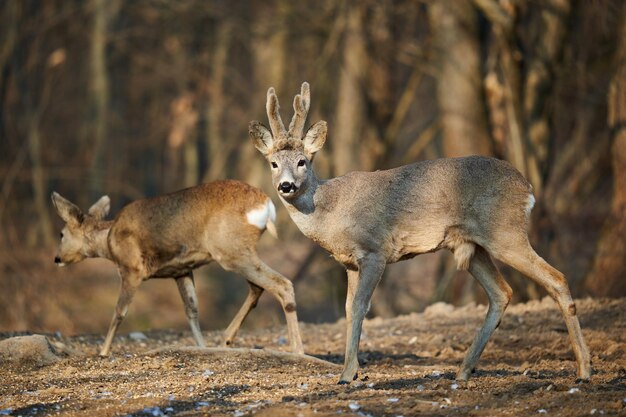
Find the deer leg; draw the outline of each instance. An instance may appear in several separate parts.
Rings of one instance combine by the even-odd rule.
[[[582,380],[589,380],[591,372],[590,354],[584,339],[576,313],[576,307],[574,303],[566,280],[563,274],[551,266],[534,251],[526,238],[522,244],[503,252],[497,258],[521,272],[546,289],[548,293],[557,303],[562,313],[577,362],[577,377]]]
[[[224,345],[228,346],[231,345],[242,324],[252,309],[256,307],[259,298],[263,292],[264,289],[248,281],[249,285],[249,292],[242,306],[225,331],[224,338]]]
[[[510,287],[503,278],[490,256],[482,247],[476,245],[476,250],[469,266],[469,271],[474,278],[478,281],[485,291],[489,300],[489,308],[482,327],[477,333],[470,347],[456,376],[457,380],[467,380],[473,370],[489,339],[499,324],[503,314],[512,296],[512,291]]]
[[[110,324],[108,332],[103,345],[100,351],[99,355],[104,357],[109,355],[112,342],[115,334],[119,326],[126,315],[130,304],[137,289],[141,283],[141,279],[139,276],[129,275],[122,275],[120,292],[112,320]]]
[[[206,346],[203,338],[198,319],[198,304],[194,280],[192,271],[187,276],[176,278],[176,283],[182,300],[184,304],[186,317],[187,317],[192,333],[194,339],[197,346],[202,347]]]
[[[361,260],[358,273],[355,271],[349,271],[348,276],[348,293],[346,307],[347,320],[346,349],[343,371],[340,377],[339,384],[347,384],[356,379],[359,365],[358,362],[358,352],[363,320],[369,309],[372,295],[375,288],[382,276],[386,263],[374,257],[370,256]],[[348,303],[348,298],[352,298],[352,302]]]
[[[253,284],[271,293],[280,303],[283,309],[286,319],[291,350],[295,353],[302,354],[304,353],[296,312],[296,305],[293,284],[288,279],[272,269],[264,263],[254,254],[241,257],[248,259],[247,263],[234,265],[230,268],[242,274]]]

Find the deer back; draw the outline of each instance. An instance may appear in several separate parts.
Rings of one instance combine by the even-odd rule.
[[[425,161],[389,170],[370,172],[353,172],[321,183],[313,197],[313,211],[303,212],[291,205],[287,206],[289,213],[303,233],[317,242],[345,264],[353,264],[363,252],[383,252],[389,263],[444,247],[453,249],[464,242],[474,242],[485,246],[500,230],[527,229],[529,211],[533,202],[530,185],[509,163],[492,158],[468,157]]]
[[[185,274],[190,270],[220,257],[235,256],[245,253],[255,246],[270,217],[271,201],[263,192],[247,184],[232,180],[223,180],[196,186],[166,195],[134,201],[125,207],[116,218],[109,235],[109,246],[112,256],[117,263],[127,267],[144,268],[147,276],[173,276]]]

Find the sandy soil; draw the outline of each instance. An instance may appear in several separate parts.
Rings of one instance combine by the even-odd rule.
[[[199,415],[258,416],[402,416],[426,415],[445,416],[543,415],[562,416],[593,415],[626,415],[626,300],[578,300],[577,305],[584,332],[592,353],[594,374],[590,383],[576,384],[574,359],[560,314],[550,299],[511,306],[483,354],[476,373],[467,383],[457,383],[453,377],[486,311],[484,306],[470,305],[458,308],[443,304],[432,305],[422,314],[413,314],[390,319],[373,319],[366,322],[361,347],[359,379],[348,386],[336,385],[343,356],[345,322],[321,325],[301,324],[306,352],[314,358],[286,354],[286,330],[282,327],[241,332],[234,349],[193,349],[190,332],[152,331],[137,335],[119,335],[114,342],[112,357],[101,359],[96,354],[103,335],[47,335],[61,360],[48,366],[5,362],[0,365],[0,415],[29,416],[54,415],[125,416]],[[218,332],[205,333],[208,346],[218,346],[221,340]],[[0,338],[7,338],[16,334],[3,333]]]

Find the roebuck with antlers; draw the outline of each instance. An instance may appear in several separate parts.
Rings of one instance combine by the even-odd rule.
[[[231,180],[224,180],[200,185],[162,196],[137,200],[124,207],[113,221],[103,220],[111,208],[108,196],[101,197],[85,214],[75,205],[54,192],[51,199],[59,215],[66,223],[61,233],[61,241],[55,261],[60,266],[81,261],[86,258],[98,257],[109,259],[117,265],[121,281],[121,290],[113,318],[99,355],[107,356],[115,333],[126,314],[135,292],[143,281],[153,278],[175,278],[184,306],[196,345],[205,346],[198,322],[198,308],[192,270],[213,260],[225,269],[237,272],[247,279],[250,287],[247,298],[225,332],[225,345],[231,343],[244,320],[265,289],[279,300],[284,310],[292,352],[304,353],[297,320],[295,299],[292,282],[266,265],[257,255],[256,244],[266,228],[275,236],[275,208],[270,198],[260,190],[242,182]]]
[[[519,172],[506,162],[492,158],[476,157],[431,160],[382,171],[370,172],[352,172],[340,177],[324,180],[317,179],[311,162],[326,140],[327,126],[325,121],[318,121],[304,133],[305,120],[310,106],[310,92],[308,83],[302,83],[301,94],[294,96],[294,117],[286,131],[279,113],[278,99],[273,88],[268,89],[266,108],[271,130],[255,120],[249,124],[249,132],[255,146],[270,162],[273,184],[292,219],[303,233],[331,253],[347,270],[348,284],[346,304],[347,338],[344,368],[339,383],[348,383],[356,378],[358,369],[357,355],[363,320],[369,308],[372,294],[387,264],[444,248],[452,250],[459,269],[467,269],[483,287],[489,299],[489,308],[483,325],[473,341],[457,374],[457,379],[468,380],[488,340],[498,325],[513,293],[494,263],[495,258],[515,268],[545,288],[558,304],[564,318],[577,362],[577,374],[580,379],[587,380],[591,373],[590,359],[565,277],[535,253],[528,240],[527,230],[534,199],[530,185]]]

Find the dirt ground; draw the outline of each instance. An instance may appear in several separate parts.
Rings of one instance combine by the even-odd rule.
[[[337,384],[343,358],[345,321],[319,325],[301,324],[306,353],[316,358],[286,354],[286,329],[282,327],[241,332],[233,349],[195,349],[188,331],[153,331],[137,334],[122,334],[115,339],[112,357],[101,359],[96,354],[104,335],[46,335],[60,358],[55,364],[40,367],[6,362],[0,364],[0,415],[179,416],[211,415],[244,416],[318,416],[331,415],[360,416],[460,416],[539,415],[566,416],[589,415],[626,415],[626,300],[577,300],[577,306],[585,337],[592,353],[594,373],[590,383],[575,384],[575,362],[560,315],[551,299],[510,306],[482,356],[475,373],[468,383],[455,382],[454,375],[487,307],[473,305],[457,308],[444,304],[433,305],[423,313],[388,319],[372,319],[365,323],[361,347],[359,379],[348,386]],[[218,346],[221,341],[219,332],[204,333],[209,346]],[[16,334],[2,333],[0,338],[7,338]]]

